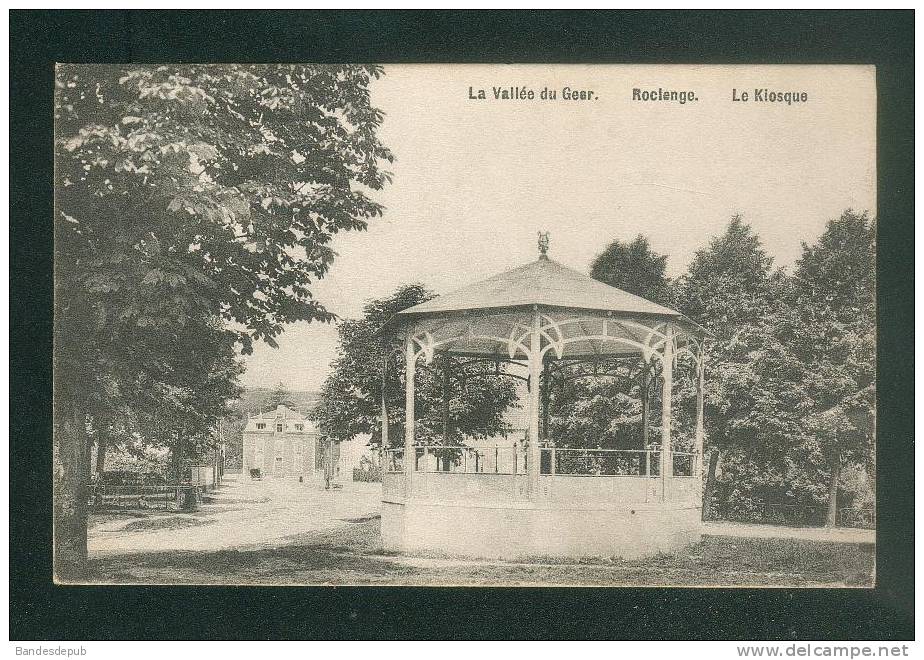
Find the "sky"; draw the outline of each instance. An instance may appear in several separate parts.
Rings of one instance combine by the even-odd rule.
[[[403,283],[421,282],[437,292],[447,292],[536,259],[538,231],[550,231],[549,257],[583,272],[611,240],[647,235],[654,251],[668,256],[668,276],[682,275],[692,257],[738,213],[751,225],[778,266],[790,266],[801,255],[801,242],[815,242],[826,222],[848,209],[876,211],[875,131],[875,69],[862,66],[476,65],[385,65],[385,76],[372,84],[372,99],[386,115],[379,136],[395,155],[392,184],[372,196],[385,207],[384,217],[372,221],[367,231],[343,233],[333,241],[337,257],[328,275],[312,288],[316,298],[341,318],[357,318],[367,300],[388,295]],[[336,325],[299,323],[288,326],[276,350],[260,343],[246,360],[245,386],[267,388],[283,381],[290,389],[318,391],[337,352]],[[697,98],[687,103],[633,100],[633,91],[688,91]],[[755,89],[807,94],[807,101],[793,104],[754,100]],[[534,90],[534,100],[495,100],[492,87]],[[587,91],[587,100],[563,100],[564,88]],[[540,99],[543,88],[558,92],[555,100]],[[477,94],[483,88],[486,100],[469,99]]]

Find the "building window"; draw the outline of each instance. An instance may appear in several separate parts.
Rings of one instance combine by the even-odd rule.
[[[263,430],[266,428],[266,424],[264,423],[257,423],[256,426],[257,430]]]
[[[296,431],[303,431],[304,429],[304,425],[302,424],[298,424],[298,423],[294,425]]]
[[[282,423],[278,423],[276,426],[276,431],[278,432],[282,432],[283,430],[283,425]]]

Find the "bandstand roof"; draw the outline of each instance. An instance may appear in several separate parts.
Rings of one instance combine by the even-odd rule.
[[[630,316],[654,316],[679,319],[683,316],[677,311],[596,280],[583,273],[563,265],[543,255],[537,260],[401,311],[397,317],[443,315],[454,312],[542,307],[547,308],[619,313]]]
[[[589,358],[637,354],[646,356],[662,347],[672,327],[678,347],[705,336],[704,330],[677,311],[608,285],[550,259],[544,254],[547,247],[540,242],[540,256],[537,260],[399,312],[386,324],[386,328],[412,328],[410,337],[430,361],[435,350],[462,355],[517,359],[529,354],[529,336],[537,311],[542,354],[552,350],[556,357]]]

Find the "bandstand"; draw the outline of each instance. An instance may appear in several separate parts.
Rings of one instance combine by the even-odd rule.
[[[383,474],[382,535],[384,549],[490,558],[622,556],[630,559],[676,549],[700,540],[703,436],[704,330],[676,311],[605,284],[547,258],[548,236],[541,237],[538,260],[399,312],[384,329],[402,348],[405,360],[405,415],[403,447],[388,450]],[[447,359],[501,363],[505,369],[523,369],[527,388],[525,437],[492,447],[423,446],[415,436],[415,373],[418,363]],[[548,384],[550,372],[557,366],[593,365],[616,358],[638,362],[650,383],[660,382],[660,428],[658,437],[648,438],[647,417],[643,446],[627,449],[557,447],[548,425]],[[697,393],[692,441],[684,452],[673,450],[671,402],[675,368],[691,364]],[[388,438],[388,409],[382,401],[382,437]]]

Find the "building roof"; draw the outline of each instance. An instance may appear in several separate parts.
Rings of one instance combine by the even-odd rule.
[[[249,419],[274,420],[280,418],[301,421],[308,421],[308,416],[298,411],[291,409],[284,405],[280,404],[274,409],[250,415]]]
[[[537,260],[401,311],[397,316],[402,317],[475,310],[522,308],[535,306],[619,313],[633,315],[652,315],[664,317],[682,318],[679,312],[596,280],[587,275],[541,255]]]

